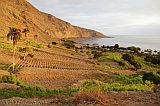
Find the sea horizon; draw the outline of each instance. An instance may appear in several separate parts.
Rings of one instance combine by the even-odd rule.
[[[96,43],[101,46],[103,45],[110,46],[115,45],[113,44],[118,44],[122,47],[128,47],[132,46],[139,47],[143,50],[150,49],[154,51],[155,50],[160,51],[160,35],[108,35],[109,38],[94,38],[84,39],[80,41],[80,43],[85,44],[92,44]]]

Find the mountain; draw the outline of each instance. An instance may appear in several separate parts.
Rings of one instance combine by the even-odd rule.
[[[30,31],[29,35],[28,33],[29,38],[31,38],[32,39],[34,35],[38,35],[41,39],[42,40],[47,41],[51,39],[52,38],[72,38],[91,37],[99,37],[103,36],[103,34],[99,32],[89,29],[87,29],[72,25],[69,23],[57,18],[54,16],[50,14],[45,13],[40,11],[34,7],[28,2],[25,0],[0,0],[0,34],[2,35],[6,35],[9,29],[9,27],[16,27],[22,29],[26,27],[28,27]]]

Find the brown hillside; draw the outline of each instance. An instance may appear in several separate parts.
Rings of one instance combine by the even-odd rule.
[[[53,37],[60,38],[70,38],[85,37],[102,36],[104,35],[100,33],[93,30],[82,28],[75,26],[74,26],[69,23],[59,19],[54,16],[50,15],[51,14],[44,13],[40,11],[34,7],[29,3],[25,0],[0,0],[0,34],[4,35],[8,32],[9,28],[7,28],[12,26],[16,27],[21,28],[21,29],[27,26],[29,28],[30,32],[28,36],[32,39],[34,35],[39,35],[42,41],[43,38],[45,40],[43,41],[47,41],[51,38],[55,38]]]

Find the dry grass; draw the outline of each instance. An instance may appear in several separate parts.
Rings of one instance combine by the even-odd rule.
[[[8,71],[0,70],[0,77],[4,76],[5,75],[9,75],[9,72]]]
[[[106,106],[107,104],[106,103],[108,98],[105,92],[104,92],[100,90],[97,90],[93,91],[85,91],[84,93],[84,91],[76,93],[74,96],[75,102],[78,103],[85,104],[89,104],[87,105],[91,104],[93,105],[94,104],[100,104]]]
[[[2,83],[0,83],[0,89],[17,89],[19,87],[14,84]]]

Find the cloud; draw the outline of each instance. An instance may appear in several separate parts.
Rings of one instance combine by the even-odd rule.
[[[151,34],[157,34],[158,31],[160,34],[160,0],[27,0],[41,10],[47,12],[48,12],[62,19],[72,23],[73,24],[78,25],[83,27],[92,28],[96,30],[98,30],[106,34],[130,34],[128,33],[136,34],[140,33],[141,34],[148,34],[148,30]]]

